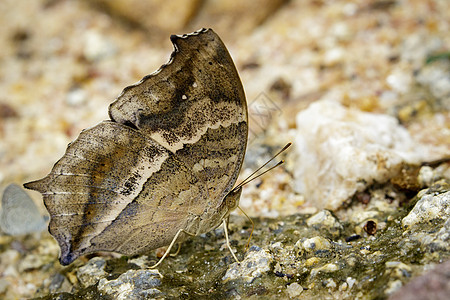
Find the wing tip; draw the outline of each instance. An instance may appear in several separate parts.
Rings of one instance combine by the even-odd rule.
[[[80,255],[80,252],[76,249],[73,248],[73,244],[67,236],[56,233],[54,229],[53,231],[52,224],[49,224],[49,231],[50,233],[58,243],[60,248],[60,252],[59,261],[61,265],[65,266],[70,264],[76,260]]]
[[[70,264],[75,261],[78,257],[77,255],[76,255],[72,252],[68,252],[66,253],[61,253],[61,256],[59,257],[59,261],[61,265],[66,266]]]
[[[44,180],[46,178],[42,178],[44,179],[41,179],[29,182],[23,184],[23,187],[30,190],[34,190],[39,192],[42,193],[45,191]]]

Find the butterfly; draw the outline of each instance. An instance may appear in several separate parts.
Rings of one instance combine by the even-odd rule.
[[[174,49],[168,62],[136,84],[127,87],[109,107],[110,119],[82,131],[76,140],[69,144],[64,156],[54,165],[50,173],[42,179],[24,184],[26,188],[42,192],[45,205],[50,214],[49,231],[61,248],[60,263],[66,266],[82,255],[99,251],[108,251],[131,255],[139,254],[161,247],[184,241],[191,235],[199,235],[210,231],[225,222],[231,211],[237,207],[242,188],[233,189],[241,168],[246,149],[248,132],[248,117],[246,100],[242,84],[232,59],[221,39],[212,29],[202,29],[190,34],[170,36]]]

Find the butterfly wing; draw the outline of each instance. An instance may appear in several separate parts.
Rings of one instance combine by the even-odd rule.
[[[171,37],[175,48],[170,61],[155,73],[144,78],[140,83],[126,88],[110,108],[111,121],[105,121],[83,132],[68,148],[64,156],[57,162],[48,176],[40,180],[25,184],[25,187],[39,191],[43,194],[45,204],[51,216],[49,230],[61,246],[61,264],[68,264],[81,255],[101,250],[121,252],[130,255],[169,244],[178,230],[191,228],[195,220],[218,207],[223,197],[235,183],[245,151],[247,132],[247,111],[243,89],[233,63],[224,45],[212,30],[202,30],[193,34],[180,37]]]
[[[206,196],[204,188],[188,169],[182,166],[172,153],[157,143],[147,138],[135,129],[115,122],[106,121],[82,132],[78,138],[70,144],[65,154],[55,165],[49,175],[38,181],[27,183],[25,187],[39,191],[43,194],[44,202],[51,216],[49,230],[61,246],[61,263],[68,264],[81,255],[101,250],[122,252],[128,254],[138,253],[142,244],[131,244],[127,249],[122,245],[134,235],[139,235],[141,243],[145,242],[151,249],[166,245],[174,235],[180,226],[187,220],[187,214],[199,214],[202,210],[194,200]],[[162,235],[157,226],[147,226],[156,221],[171,225],[175,233],[169,231],[164,233],[169,237],[155,241],[155,237]]]
[[[171,37],[175,49],[169,62],[153,74],[145,77],[137,84],[126,88],[110,108],[111,119],[124,124],[131,124],[174,153],[207,186],[208,198],[205,209],[205,215],[214,214],[224,198],[232,188],[238,176],[245,153],[248,133],[247,106],[243,87],[231,57],[225,46],[216,33],[210,29],[203,29],[192,34]]]

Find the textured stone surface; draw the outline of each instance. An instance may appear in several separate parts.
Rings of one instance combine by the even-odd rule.
[[[436,194],[434,193],[422,195],[411,211],[402,221],[402,225],[406,227],[411,227],[419,223],[423,223],[431,221],[435,219],[447,219],[450,214],[450,192],[443,192],[445,193]]]
[[[130,270],[113,280],[101,279],[98,285],[99,292],[103,293],[115,299],[142,299],[156,297],[162,293],[156,288],[161,285],[161,280],[162,276],[158,271],[152,270]]]
[[[78,269],[77,273],[77,277],[82,286],[87,287],[96,284],[99,280],[108,275],[104,270],[106,263],[104,259],[100,257],[94,257],[86,264]]]
[[[158,260],[155,251],[144,256],[115,258],[97,257],[88,261],[78,260],[63,271],[56,261],[57,253],[53,253],[54,263],[49,266],[35,265],[33,271],[48,274],[49,278],[42,283],[36,296],[51,298],[69,290],[72,296],[87,299],[95,299],[102,295],[114,298],[135,299],[142,297],[212,297],[216,299],[257,296],[268,297],[295,297],[316,298],[330,297],[337,299],[352,297],[385,298],[393,294],[411,279],[423,273],[429,265],[448,260],[450,256],[448,246],[450,221],[438,220],[428,223],[418,223],[413,228],[404,228],[400,223],[412,207],[400,207],[394,202],[397,211],[385,210],[379,204],[378,219],[387,221],[384,226],[379,226],[374,236],[360,232],[359,238],[346,241],[360,226],[360,222],[346,221],[336,216],[328,218],[334,222],[324,222],[321,227],[312,221],[329,214],[325,211],[313,215],[296,215],[275,219],[255,218],[255,229],[250,249],[244,252],[251,224],[243,217],[232,217],[230,221],[230,241],[241,263],[236,263],[227,249],[222,227],[210,233],[189,240],[183,244],[177,257],[167,257],[156,271],[147,268]],[[9,251],[2,254],[1,259],[11,261],[10,269],[20,264],[21,253]],[[5,278],[10,280],[13,270],[4,270]],[[441,187],[435,186],[420,194],[435,192]],[[44,254],[44,248],[33,252],[35,257]],[[355,207],[365,204],[353,203]],[[43,243],[36,239],[35,244]],[[339,231],[332,230],[338,227]]]
[[[247,254],[242,262],[232,264],[228,269],[224,277],[223,276],[223,281],[226,282],[233,280],[240,279],[249,284],[253,282],[256,278],[260,277],[265,273],[270,271],[270,266],[272,262],[272,257],[268,251],[257,247],[252,247]]]
[[[334,210],[338,208],[358,191],[362,191],[375,182],[384,183],[394,176],[400,169],[402,163],[418,163],[430,156],[430,152],[425,146],[415,142],[406,129],[399,125],[395,118],[385,115],[368,113],[346,108],[334,102],[326,101],[319,101],[297,114],[297,133],[295,143],[296,154],[295,159],[298,166],[294,171],[295,185],[296,191],[300,192],[315,206]]]

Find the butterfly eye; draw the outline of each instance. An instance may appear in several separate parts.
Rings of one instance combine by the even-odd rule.
[[[224,201],[225,206],[227,207],[229,212],[230,212],[235,209],[239,205],[239,201],[242,191],[242,186],[239,187],[234,189],[233,189],[225,196]]]

